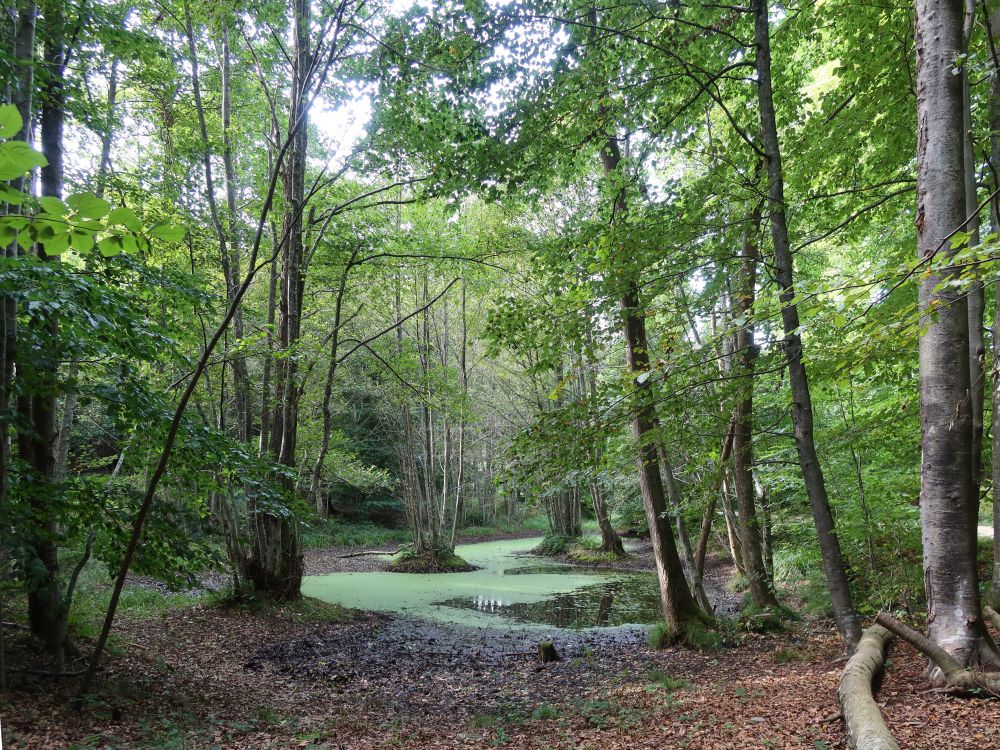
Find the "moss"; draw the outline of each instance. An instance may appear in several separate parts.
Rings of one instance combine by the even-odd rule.
[[[699,617],[689,621],[681,632],[676,631],[663,622],[653,627],[649,635],[649,644],[652,648],[661,649],[676,645],[703,651],[713,651],[722,647],[723,640],[721,635],[711,622],[704,618]]]
[[[412,573],[451,573],[472,571],[478,569],[456,554],[452,549],[443,547],[419,551],[409,550],[404,550],[397,554],[389,563],[387,567],[391,572]]]
[[[780,632],[784,630],[787,621],[798,619],[796,614],[788,608],[781,605],[763,608],[755,606],[747,598],[742,607],[737,622],[738,627],[748,632],[764,633],[769,632]]]
[[[567,552],[568,559],[577,562],[588,564],[613,563],[627,558],[629,556],[624,553],[619,554],[615,552],[602,551],[598,548],[587,547],[582,545],[572,545]]]
[[[579,540],[575,537],[559,534],[547,533],[539,545],[532,550],[533,554],[554,557],[560,556],[565,554],[569,551],[570,547]]]
[[[596,564],[616,562],[627,557],[625,553],[619,554],[602,550],[600,539],[590,536],[575,537],[565,535],[548,533],[533,551],[534,554],[550,557],[564,557],[571,561],[587,564]]]

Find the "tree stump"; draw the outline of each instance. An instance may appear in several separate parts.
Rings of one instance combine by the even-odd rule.
[[[538,655],[540,662],[545,663],[559,661],[561,658],[552,642],[540,642],[538,648]]]

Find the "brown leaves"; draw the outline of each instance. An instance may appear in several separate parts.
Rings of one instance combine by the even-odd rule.
[[[137,644],[105,667],[98,702],[80,715],[67,708],[73,685],[33,681],[0,705],[6,748],[63,748],[86,740],[90,747],[138,748],[176,746],[196,748],[441,748],[593,748],[602,750],[692,748],[786,748],[831,749],[844,747],[843,724],[829,719],[836,711],[836,687],[840,671],[838,639],[831,632],[748,636],[739,647],[706,654],[676,649],[657,653],[633,644],[605,648],[596,645],[540,670],[530,653],[478,665],[395,653],[392,669],[375,669],[363,650],[350,651],[350,680],[336,680],[321,665],[356,638],[373,638],[385,620],[371,616],[343,625],[297,623],[199,607],[167,614],[161,621],[124,623],[119,641]],[[1000,741],[1000,701],[965,700],[927,691],[921,659],[908,649],[895,650],[878,699],[900,746],[916,750],[992,747]],[[258,658],[254,669],[245,668],[265,647],[297,656],[282,667]]]

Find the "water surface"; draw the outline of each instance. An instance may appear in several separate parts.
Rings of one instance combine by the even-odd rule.
[[[305,577],[303,594],[354,608],[398,613],[413,617],[474,626],[513,629],[553,627],[573,629],[655,623],[661,617],[657,584],[653,573],[596,570],[555,563],[526,554],[541,541],[535,538],[484,542],[458,546],[455,553],[480,569],[465,573],[415,574],[380,572],[348,572]]]

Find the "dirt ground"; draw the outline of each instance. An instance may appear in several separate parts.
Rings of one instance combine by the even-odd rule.
[[[650,650],[639,627],[573,634],[473,630],[362,612],[349,622],[320,624],[250,616],[244,611],[199,605],[166,613],[159,620],[123,621],[116,632],[119,652],[108,659],[100,674],[100,691],[80,713],[70,706],[77,681],[17,673],[17,691],[0,698],[4,748],[490,748],[801,748],[845,748],[844,728],[837,716],[836,689],[841,665],[837,639],[832,629],[798,623],[793,631],[774,635],[745,634],[719,651]],[[923,659],[904,644],[895,645],[878,699],[899,745],[910,750],[1000,747],[1000,701],[961,699],[930,691],[922,676]],[[563,659],[543,666],[534,654],[540,637],[551,637]],[[30,658],[16,634],[11,643],[11,661]]]

